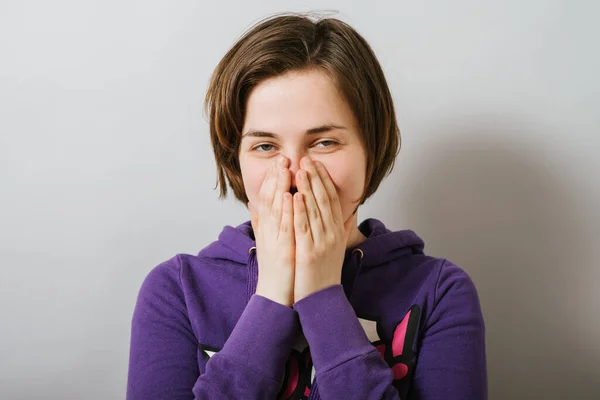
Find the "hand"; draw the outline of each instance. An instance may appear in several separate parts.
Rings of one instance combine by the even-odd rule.
[[[290,307],[293,303],[295,250],[294,237],[292,196],[289,191],[291,183],[290,171],[287,167],[287,159],[282,157],[271,166],[262,184],[259,194],[259,203],[256,208],[252,204],[248,203],[251,216],[251,223],[255,234],[258,265],[258,280],[256,293],[271,300]]]
[[[356,213],[344,224],[341,207],[335,186],[323,164],[305,157],[301,162],[301,168],[296,175],[298,191],[294,196],[294,227],[296,248],[295,265],[294,303],[311,294],[327,287],[341,283],[341,273],[344,260],[346,245],[352,224],[356,224]]]

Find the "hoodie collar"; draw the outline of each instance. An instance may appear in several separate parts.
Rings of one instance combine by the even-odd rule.
[[[407,254],[423,254],[424,242],[416,233],[411,230],[390,231],[379,219],[370,218],[363,221],[358,228],[368,239],[358,245],[346,250],[346,260],[351,259],[350,254],[356,249],[360,249],[363,254],[361,263],[363,267],[376,267]],[[217,240],[202,250],[198,256],[232,261],[243,266],[247,266],[250,249],[256,245],[250,221],[247,221],[235,227],[228,225],[224,227]]]
[[[379,220],[371,218],[362,222],[358,228],[367,239],[359,245],[347,249],[345,255],[341,278],[346,296],[352,303],[352,298],[359,276],[364,269],[386,264],[391,261],[408,254],[423,254],[424,243],[413,231],[407,230],[392,232]],[[217,240],[199,252],[198,256],[214,259],[226,260],[247,268],[247,301],[255,293],[258,279],[258,267],[255,248],[255,242],[250,220],[236,227],[225,226]]]
[[[356,246],[347,250],[347,252],[351,252],[357,248],[363,251],[362,267],[375,267],[393,260],[407,254],[423,254],[424,246],[423,240],[412,230],[407,230],[391,231],[379,220],[374,218],[370,218],[363,221],[358,228],[368,239]]]

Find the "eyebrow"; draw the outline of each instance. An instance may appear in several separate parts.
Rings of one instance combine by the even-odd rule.
[[[312,128],[305,131],[305,135],[312,135],[326,132],[334,130],[346,130],[346,127],[334,124],[327,124]],[[257,130],[250,130],[242,135],[242,138],[249,136],[250,137],[263,137],[276,138],[280,137],[277,134],[269,132]]]

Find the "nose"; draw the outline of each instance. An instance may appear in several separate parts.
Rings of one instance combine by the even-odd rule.
[[[284,154],[284,155],[288,160],[288,167],[291,172],[291,188],[297,188],[295,180],[296,173],[301,169],[300,164],[301,159],[306,155],[300,152],[296,152],[292,153]]]

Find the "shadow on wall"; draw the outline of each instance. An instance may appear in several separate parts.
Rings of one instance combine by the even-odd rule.
[[[413,188],[409,202],[403,206],[409,227],[414,229],[425,239],[427,254],[442,256],[454,262],[466,270],[476,283],[486,320],[489,389],[490,399],[579,399],[600,398],[600,388],[597,383],[600,361],[589,349],[597,341],[582,327],[579,289],[591,275],[594,263],[585,252],[591,230],[577,196],[568,179],[563,178],[545,144],[536,142],[538,127],[523,125],[489,129],[500,124],[493,120],[476,126],[447,129],[435,136],[436,144],[426,150],[428,162],[408,186]]]

